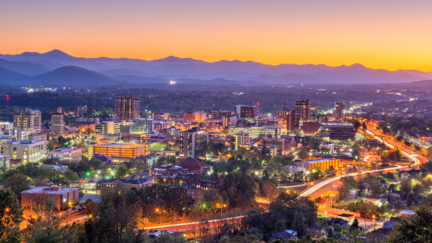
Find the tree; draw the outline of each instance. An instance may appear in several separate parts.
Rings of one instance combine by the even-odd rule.
[[[356,119],[353,123],[354,127],[356,130],[360,128],[362,124],[358,121]]]
[[[76,232],[75,226],[62,226],[61,222],[65,219],[65,216],[60,216],[58,212],[55,211],[56,203],[53,197],[47,196],[44,199],[44,204],[42,208],[35,208],[35,212],[37,213],[38,217],[37,224],[31,227],[25,237],[25,242],[45,243],[68,242],[73,242]]]
[[[407,197],[407,198],[406,202],[407,206],[411,206],[414,202],[414,206],[416,204],[416,200],[414,195],[413,193],[409,193]]]
[[[291,229],[292,229],[297,232],[298,237],[305,236],[307,232],[307,227],[304,221],[303,217],[304,217],[302,213],[297,211],[294,213],[294,217],[292,222]]]
[[[255,198],[256,194],[255,187],[255,182],[253,177],[249,176],[244,173],[238,172],[234,172],[222,177],[221,182],[220,190],[221,196],[225,191],[228,196],[229,202],[229,206],[233,208],[240,208],[244,209],[253,207],[255,204]]]
[[[401,179],[400,187],[401,191],[405,194],[403,195],[407,195],[411,192],[412,188],[411,184],[411,180],[407,179],[403,179],[402,181]]]
[[[431,224],[432,212],[429,204],[424,204],[419,207],[416,211],[415,215],[408,217],[403,217],[401,221],[397,224],[396,224],[386,240],[386,242],[390,243],[411,242],[432,242],[432,226]]]
[[[298,157],[303,160],[307,160],[309,157],[309,152],[307,148],[306,147],[302,147],[302,149],[301,147],[298,153]]]
[[[396,207],[394,208],[401,210],[399,209],[403,209],[403,205],[400,199],[398,199],[395,203],[394,207]]]
[[[279,221],[278,219],[275,225],[275,232],[281,232],[286,230],[286,228],[285,223],[283,219],[279,219]]]
[[[420,184],[416,184],[413,189],[413,193],[418,196],[419,195],[423,194],[425,192],[425,188]]]
[[[96,215],[97,208],[98,204],[95,201],[91,200],[85,203],[86,209],[86,215],[90,217],[90,215]]]
[[[202,200],[202,207],[207,210],[209,211],[211,210],[215,211],[223,207],[223,199],[216,191],[212,190],[208,190],[204,192]]]
[[[6,187],[11,189],[17,196],[19,199],[21,196],[21,192],[30,188],[31,181],[28,177],[21,174],[15,174],[11,176],[4,180],[3,185]]]
[[[9,190],[0,190],[0,199],[1,197],[0,204],[0,242],[21,242],[22,234],[20,233],[19,224],[23,219],[23,213],[21,209],[19,201],[13,191]]]

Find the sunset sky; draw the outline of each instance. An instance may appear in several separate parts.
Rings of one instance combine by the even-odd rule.
[[[432,72],[432,1],[370,0],[355,1],[351,0],[68,0],[0,0],[0,54],[16,54],[28,51],[33,52],[46,52],[56,48],[74,56],[89,57],[123,57],[145,59],[156,59],[168,56],[189,57],[208,61],[229,60],[254,61],[275,65],[280,63],[343,65],[359,63],[371,68],[398,69],[415,69]]]

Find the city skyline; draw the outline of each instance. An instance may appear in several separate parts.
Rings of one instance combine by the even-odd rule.
[[[83,1],[65,2],[48,1],[43,3],[28,1],[3,3],[0,12],[0,19],[2,23],[3,35],[0,54],[17,54],[28,51],[41,53],[59,49],[71,55],[90,58],[96,57],[131,58],[150,60],[172,56],[198,59],[210,62],[225,60],[253,61],[273,65],[286,63],[299,64],[323,64],[331,66],[350,65],[358,63],[371,68],[388,70],[409,69],[432,71],[428,57],[432,51],[429,47],[432,32],[427,24],[431,20],[427,13],[432,3],[424,1],[409,5],[401,1],[367,2],[347,2],[335,0],[324,2],[313,1],[305,2],[283,1],[259,2],[261,1],[236,2],[228,1],[208,2],[186,1],[159,1],[123,2],[109,1],[88,3]]]

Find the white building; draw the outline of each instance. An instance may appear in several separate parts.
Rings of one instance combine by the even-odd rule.
[[[290,173],[294,174],[300,172],[305,172],[306,174],[306,169],[304,167],[294,166],[288,166],[290,165],[286,166],[289,170]]]
[[[41,160],[45,157],[46,145],[46,141],[36,140],[23,140],[21,141],[14,141],[8,142],[4,144],[0,144],[0,154],[8,155],[12,159],[22,159],[22,164],[26,164],[28,162],[37,162]]]
[[[47,159],[73,162],[78,162],[82,160],[82,149],[78,148],[59,148],[48,152]]]
[[[36,166],[39,168],[50,168],[57,171],[64,173],[64,172],[68,171],[68,166],[66,165],[55,165],[44,164]]]

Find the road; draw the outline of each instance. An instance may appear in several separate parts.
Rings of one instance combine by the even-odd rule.
[[[317,193],[322,193],[331,189],[332,185],[343,177],[346,176],[355,176],[359,173],[353,173],[349,174],[333,177],[323,181],[319,182],[303,191],[299,196],[304,197],[312,196]],[[424,162],[428,160],[423,157],[418,155],[414,156],[411,154],[414,154],[412,150],[408,151],[406,147],[401,147],[401,153],[406,156],[409,160],[414,161],[413,166],[419,166]],[[368,129],[367,133],[371,134],[374,138],[384,143],[392,149],[396,144],[393,140],[389,139],[386,135],[380,134],[376,131],[372,131]],[[379,169],[360,172],[362,174],[371,173],[390,170],[399,169],[405,169],[410,167],[404,166],[396,165],[396,166],[388,168]],[[380,135],[383,139],[379,138]]]

